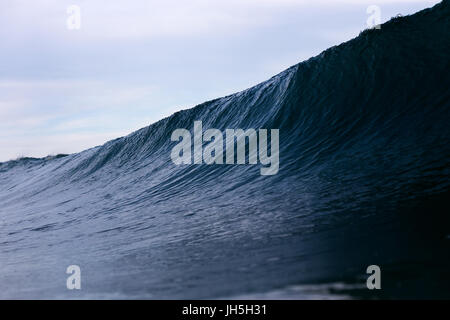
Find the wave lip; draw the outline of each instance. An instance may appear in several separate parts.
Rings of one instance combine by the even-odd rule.
[[[360,282],[367,266],[375,263],[381,266],[384,277],[382,297],[395,298],[450,297],[449,290],[441,285],[449,276],[449,202],[450,135],[449,52],[449,1],[411,16],[393,19],[376,30],[365,31],[358,37],[288,69],[265,82],[241,92],[204,103],[188,110],[184,110],[129,135],[77,154],[39,159],[26,158],[0,164],[0,214],[2,225],[0,236],[0,286],[5,289],[0,296],[9,298],[102,297],[112,292],[119,297],[208,298],[270,292],[307,284]],[[279,129],[279,172],[271,176],[261,176],[258,165],[175,165],[170,158],[172,148],[171,133],[178,128],[191,128],[196,120],[202,121],[204,129],[251,128]],[[67,265],[79,265],[86,278],[82,291],[74,293],[65,288]],[[401,281],[404,290],[397,289]]]

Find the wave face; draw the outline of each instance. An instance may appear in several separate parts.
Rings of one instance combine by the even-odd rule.
[[[393,19],[378,30],[365,31],[357,38],[292,67],[267,81],[242,92],[214,100],[180,112],[129,135],[77,154],[45,159],[27,158],[0,164],[0,276],[1,298],[197,298],[246,297],[306,298],[313,297],[358,297],[411,298],[450,297],[450,289],[444,285],[450,278],[450,221],[449,217],[450,125],[449,63],[450,43],[450,5],[447,1],[411,16]],[[203,129],[252,128],[278,128],[280,132],[280,170],[275,176],[260,176],[260,165],[174,165],[169,156],[175,144],[169,138],[176,127],[192,130],[195,119],[203,121]],[[366,269],[371,263],[381,266],[383,290],[379,293],[365,289]],[[82,277],[82,290],[66,290],[66,270],[68,265],[80,265]]]

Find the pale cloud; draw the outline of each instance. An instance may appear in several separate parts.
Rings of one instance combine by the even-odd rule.
[[[108,38],[146,38],[170,36],[206,35],[211,34],[236,32],[245,28],[253,28],[272,23],[275,15],[289,10],[314,8],[327,10],[346,6],[412,4],[418,3],[426,5],[430,5],[440,2],[435,0],[322,0],[182,0],[166,0],[162,1],[146,0],[132,0],[125,3],[119,0],[101,1],[80,0],[75,3],[80,7],[82,14],[82,27],[78,33],[94,40],[99,37]],[[57,37],[67,37],[70,31],[66,27],[67,14],[65,9],[74,1],[48,0],[39,0],[31,2],[23,0],[6,0],[5,10],[0,14],[1,20],[0,25],[6,25],[15,24],[16,30],[35,35],[39,33],[50,33]],[[8,29],[2,28],[5,33]]]
[[[7,135],[18,135],[22,132],[38,131],[42,133],[49,132],[68,132],[78,129],[88,128],[92,131],[108,130],[118,127],[117,123],[120,119],[128,119],[124,115],[128,115],[129,125],[141,124],[146,125],[159,119],[160,113],[157,113],[155,117],[145,116],[140,116],[141,108],[145,108],[149,111],[147,103],[157,88],[153,86],[128,86],[118,83],[104,83],[98,81],[61,79],[63,80],[37,81],[28,81],[6,80],[0,81],[0,96],[7,97],[0,101],[0,137],[5,139]],[[142,119],[146,119],[148,121],[143,124]]]
[[[288,67],[317,54],[329,47],[350,39],[366,28],[367,6],[372,4],[381,6],[383,22],[398,13],[409,14],[439,2],[427,0],[215,0],[131,0],[127,1],[117,0],[2,0],[0,4],[0,71],[0,162],[22,155],[31,156],[44,156],[51,153],[66,153],[77,152],[147,125],[180,110],[217,97],[227,95],[259,83]],[[81,8],[81,30],[67,30],[67,7],[74,4]]]
[[[9,159],[15,159],[26,156],[43,157],[50,155],[54,155],[62,153],[71,153],[75,150],[83,150],[102,144],[106,141],[128,134],[130,131],[110,131],[112,132],[94,133],[82,133],[60,134],[56,136],[52,135],[42,135],[34,140],[30,140],[29,137],[23,136],[16,137],[14,140],[2,139],[0,141],[0,150],[2,150],[2,157]]]

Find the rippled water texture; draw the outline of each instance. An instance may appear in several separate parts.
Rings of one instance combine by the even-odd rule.
[[[127,136],[77,154],[45,159],[26,158],[0,164],[0,298],[361,298],[411,298],[450,297],[450,271],[449,174],[450,163],[449,29],[450,6],[447,1],[411,16],[392,20],[377,30],[363,32],[359,37],[294,66],[269,80],[245,91],[204,103],[192,109],[182,111]],[[174,165],[170,158],[172,131],[177,128],[192,129],[194,120],[202,120],[204,128],[280,128],[280,170],[276,176],[260,176],[260,165]],[[382,272],[382,290],[375,292],[364,289],[366,267],[372,264],[380,265]],[[82,290],[66,290],[66,267],[73,264],[81,266]]]

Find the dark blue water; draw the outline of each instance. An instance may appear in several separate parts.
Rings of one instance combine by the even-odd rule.
[[[412,16],[392,20],[377,30],[365,31],[357,38],[292,67],[269,80],[245,91],[204,103],[192,109],[182,111],[127,136],[77,154],[43,159],[25,158],[0,164],[0,298],[352,298],[450,298],[450,282],[450,179],[450,59],[450,4],[446,1]],[[169,140],[175,128],[192,129],[195,120],[202,120],[205,128],[276,128],[280,130],[280,170],[275,176],[260,176],[260,165],[174,165],[169,156],[175,143]],[[365,289],[365,269],[372,264],[380,265],[382,272],[382,290],[375,292]],[[66,290],[66,267],[73,264],[81,266],[82,290]]]

